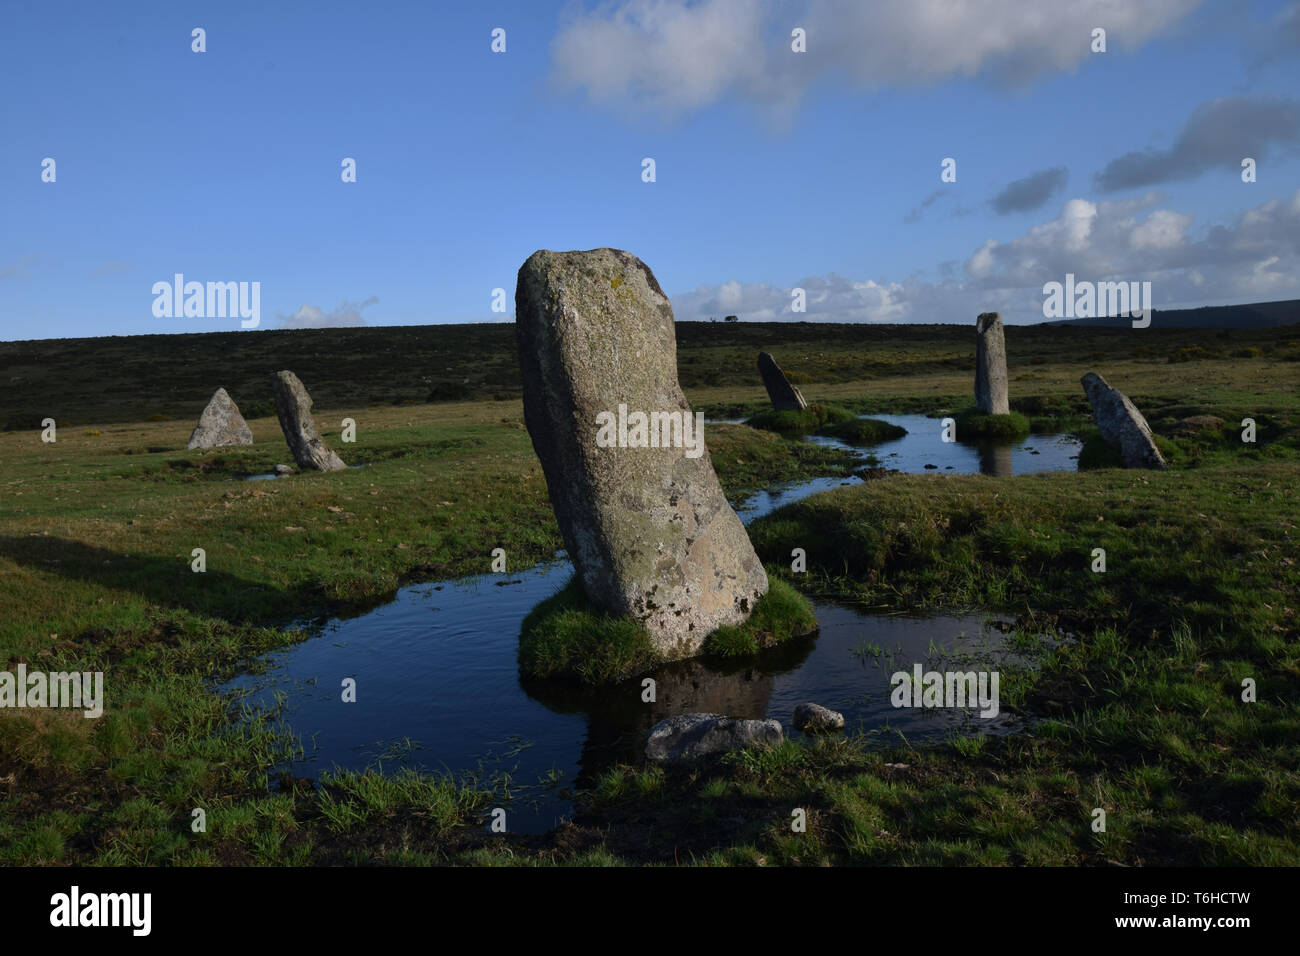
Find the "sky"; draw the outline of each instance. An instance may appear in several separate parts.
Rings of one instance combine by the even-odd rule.
[[[240,316],[162,314],[155,283],[258,283],[257,333],[265,329],[513,320],[516,270],[535,249],[625,248],[651,266],[680,319],[970,323],[982,311],[1000,311],[1008,323],[1043,321],[1046,282],[1148,281],[1156,309],[1300,297],[1300,1],[1192,0],[637,0],[497,3],[33,2],[6,0],[0,19],[0,340],[240,330]]]

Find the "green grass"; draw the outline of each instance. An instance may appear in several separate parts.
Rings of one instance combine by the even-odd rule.
[[[569,679],[590,685],[609,683],[646,671],[659,662],[652,640],[643,626],[631,619],[614,616],[594,609],[576,576],[563,589],[534,608],[522,623],[519,644],[519,665],[521,676],[540,679],[553,678]]]
[[[983,414],[973,409],[967,409],[955,415],[957,441],[969,441],[992,440],[1009,441],[1028,435],[1031,431],[1030,420],[1024,415],[1014,411],[1004,415]]]
[[[750,427],[774,432],[787,437],[799,436],[818,432],[830,425],[850,422],[856,418],[852,412],[838,405],[811,403],[803,410],[778,410],[767,408],[753,415],[746,423]]]
[[[809,635],[817,629],[817,622],[811,603],[787,582],[775,576],[775,566],[769,568],[769,591],[757,602],[749,619],[741,625],[719,627],[707,638],[703,648],[706,654],[724,657],[737,657],[753,655],[764,649],[777,646],[792,638]]]
[[[1233,332],[1007,329],[1012,408],[1046,431],[1088,427],[1078,375],[1097,366],[1141,408],[1173,462],[1168,472],[1101,470],[1010,478],[897,476],[801,500],[752,526],[752,540],[773,567],[798,546],[809,553],[799,589],[886,610],[986,608],[1013,617],[1024,630],[1066,628],[1075,638],[1049,654],[1018,700],[1038,720],[1029,734],[920,746],[895,736],[799,742],[685,772],[615,767],[586,795],[576,823],[539,836],[489,835],[481,813],[503,797],[504,781],[367,773],[327,775],[314,787],[278,771],[300,748],[274,712],[253,712],[212,693],[212,682],[304,637],[282,621],[374,606],[403,582],[488,572],[493,547],[505,547],[510,573],[550,558],[562,545],[517,400],[414,404],[438,387],[414,373],[433,366],[483,394],[510,387],[512,328],[501,325],[454,341],[415,329],[388,351],[386,330],[0,343],[11,376],[0,387],[0,463],[0,647],[7,660],[51,670],[104,670],[109,707],[98,721],[47,709],[0,712],[0,865],[704,864],[1300,865],[1300,642],[1296,622],[1300,396],[1295,391],[1296,328]],[[936,412],[968,403],[974,352],[968,329],[966,327],[679,326],[681,376],[695,407],[758,409],[765,400],[752,361],[758,348],[773,349],[819,399],[859,413]],[[266,371],[295,365],[297,353],[320,360],[311,388],[322,434],[356,470],[248,484],[238,476],[289,459],[275,420],[252,414]],[[708,451],[731,501],[769,483],[847,471],[846,455],[740,426],[708,426]],[[225,384],[250,418],[255,447],[184,452],[195,418],[217,384]],[[61,421],[57,444],[42,444],[33,425],[48,413]],[[190,550],[201,545],[209,557],[205,576],[189,571]],[[342,417],[358,420],[357,444],[338,442]],[[807,809],[808,833],[790,833],[790,809]],[[1108,833],[1091,832],[1091,810],[1108,809]],[[1258,423],[1256,444],[1239,440],[1243,417]],[[207,809],[207,833],[189,829],[193,808]],[[1258,682],[1258,702],[1241,702],[1242,679]],[[1107,572],[1091,572],[1093,549],[1106,549]],[[1207,414],[1225,424],[1180,427]]]
[[[593,608],[576,576],[563,589],[534,608],[522,623],[519,647],[519,671],[525,678],[573,680],[586,685],[607,684],[640,674],[662,662],[647,631],[634,620],[613,616]],[[752,655],[796,637],[809,635],[818,626],[810,602],[782,579],[769,576],[770,591],[757,601],[749,618],[741,625],[720,627],[707,637],[702,649],[707,654],[725,657]]]
[[[820,430],[820,434],[836,438],[855,446],[869,446],[904,437],[908,433],[905,428],[878,419],[862,418],[853,419],[826,426]]]

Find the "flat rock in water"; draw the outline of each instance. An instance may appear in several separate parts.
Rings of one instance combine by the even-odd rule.
[[[793,723],[795,728],[805,733],[820,733],[838,731],[843,729],[845,725],[845,720],[842,714],[815,703],[802,703],[797,705],[793,713]]]
[[[760,352],[757,359],[758,369],[774,409],[778,411],[792,410],[797,411],[805,409],[807,404],[797,387],[792,384],[771,355],[766,352]]]
[[[720,626],[743,623],[768,587],[767,577],[743,526],[723,495],[702,437],[703,416],[692,414],[677,380],[675,335],[671,305],[648,267],[630,253],[608,248],[581,252],[536,251],[520,268],[516,296],[516,325],[526,425],[544,472],[564,543],[590,601],[605,611],[641,621],[659,653],[670,659],[694,656],[710,632]]]
[[[298,377],[292,371],[280,371],[272,375],[272,385],[278,418],[287,443],[299,468],[326,471],[345,469],[346,465],[319,435],[311,414],[312,400]]]
[[[1099,374],[1089,372],[1081,381],[1103,439],[1121,454],[1125,467],[1136,468],[1163,469],[1167,466],[1154,440],[1151,430],[1142,414],[1124,394],[1110,386]]]
[[[760,720],[732,718],[723,715],[703,713],[692,713],[671,717],[661,721],[652,728],[647,738],[645,750],[648,759],[657,763],[679,763],[695,761],[755,744],[778,746],[783,742],[784,736],[780,721],[773,719]]]
[[[999,312],[981,313],[977,318],[977,345],[975,391],[977,410],[984,414],[1009,415],[1008,387],[1004,330]]]
[[[238,445],[253,445],[253,437],[250,429],[236,405],[224,388],[218,387],[201,415],[187,445],[189,450]]]

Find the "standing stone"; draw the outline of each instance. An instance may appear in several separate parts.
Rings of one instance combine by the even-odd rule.
[[[1124,394],[1110,386],[1099,374],[1089,372],[1081,381],[1103,439],[1121,454],[1125,467],[1159,469],[1167,467],[1144,416]]]
[[[984,414],[1009,415],[1006,355],[1003,324],[998,313],[981,313],[977,319],[977,347],[975,389],[977,410]]]
[[[758,369],[774,409],[778,411],[788,410],[799,411],[807,408],[807,404],[800,392],[788,379],[772,356],[766,352],[760,352],[758,356]]]
[[[692,415],[678,382],[672,307],[647,265],[626,251],[604,248],[580,252],[537,251],[520,268],[516,294],[516,324],[526,425],[543,468],[557,520],[587,596],[599,609],[640,620],[665,658],[695,656],[707,635],[719,626],[743,623],[769,584],[743,526],[724,497],[703,442],[702,415]],[[647,429],[634,427],[636,414],[676,417],[683,427],[680,433],[650,426],[657,447],[648,447]],[[608,447],[611,429],[608,424],[615,415],[620,420],[615,447]]]
[[[280,371],[272,375],[272,385],[276,409],[280,424],[291,453],[300,468],[327,471],[345,469],[346,465],[321,437],[316,428],[311,413],[312,401],[301,381],[292,371]]]
[[[218,387],[201,415],[187,445],[190,450],[236,445],[253,445],[253,437],[250,429],[236,405],[223,387]]]

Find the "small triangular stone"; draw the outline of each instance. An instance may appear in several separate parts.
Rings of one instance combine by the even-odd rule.
[[[201,415],[187,445],[189,450],[236,445],[253,445],[253,437],[250,429],[236,405],[224,388],[218,387]]]

